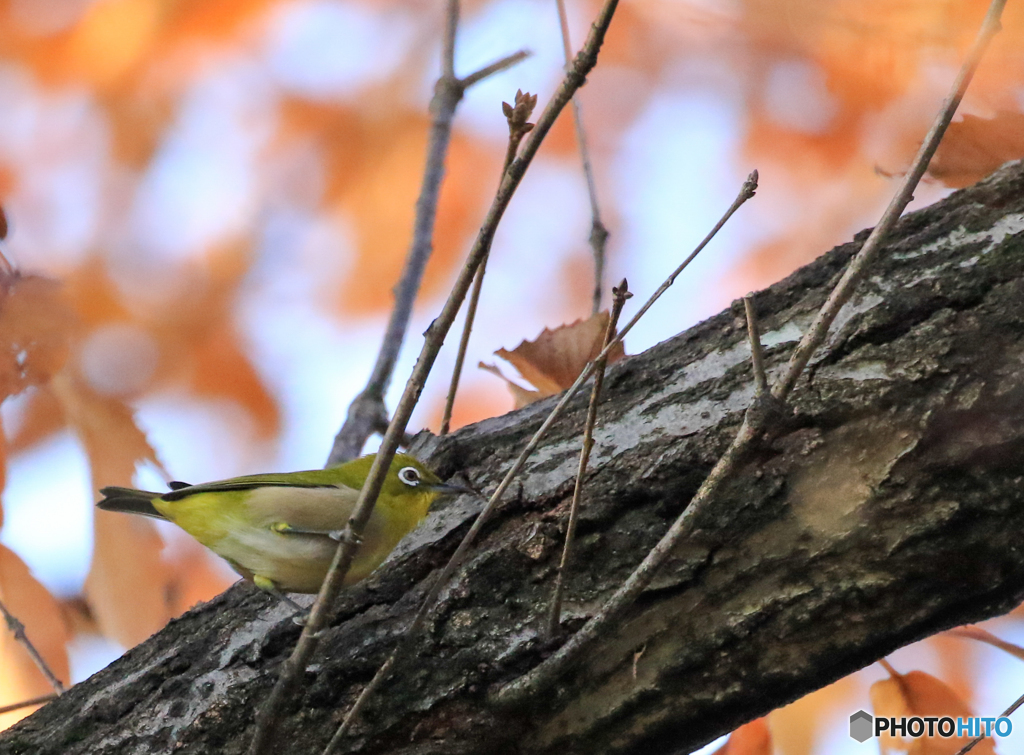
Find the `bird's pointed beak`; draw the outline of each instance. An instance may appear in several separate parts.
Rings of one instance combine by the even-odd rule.
[[[431,490],[443,495],[448,495],[467,494],[476,496],[480,495],[477,491],[467,486],[451,483],[442,482],[433,484],[432,483]]]

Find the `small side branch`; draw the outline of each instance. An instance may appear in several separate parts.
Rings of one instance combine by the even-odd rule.
[[[15,711],[28,707],[44,704],[57,698],[60,693],[50,693],[48,694],[25,700],[5,706],[0,706],[0,714],[3,714]]]
[[[8,628],[13,634],[18,642],[23,645],[37,667],[54,689],[57,695],[61,694],[67,690],[48,665],[45,660],[27,636],[23,623],[9,611],[2,601],[0,601],[0,612],[3,616]],[[34,703],[28,702],[23,705],[29,705]]]
[[[549,638],[557,637],[560,627],[565,573],[572,558],[574,541],[578,518],[582,488],[593,444],[593,433],[596,422],[597,408],[602,388],[607,361],[606,357],[595,360],[595,376],[585,425],[577,475],[572,498],[563,551],[556,578],[549,614],[547,632]],[[619,317],[626,300],[632,296],[628,289],[628,282],[624,278],[618,287],[613,287],[613,303],[602,346],[607,347],[614,339]]]
[[[489,246],[476,274],[467,310],[466,318],[456,358],[439,432],[440,436],[448,434],[456,395],[478,306],[490,250]],[[527,122],[537,102],[537,96],[518,90],[515,99],[515,106],[502,102],[509,129],[509,139],[501,173],[502,179],[515,158],[522,140],[535,125]]]
[[[384,396],[390,384],[426,266],[432,250],[437,207],[455,111],[466,90],[474,84],[519,62],[530,55],[525,51],[516,52],[462,79],[455,78],[454,69],[454,43],[459,11],[458,0],[449,0],[442,49],[442,74],[435,86],[435,92],[430,108],[433,114],[423,180],[416,204],[413,238],[400,280],[395,288],[395,301],[375,364],[366,386],[351,404],[345,421],[335,438],[326,466],[339,464],[359,456],[368,438],[380,428],[389,425]]]
[[[755,395],[759,397],[766,396],[769,392],[768,384],[764,364],[763,352],[756,312],[754,307],[752,294],[748,294],[743,299],[747,323],[748,335],[751,351],[753,372],[755,380]]]
[[[582,167],[586,181],[592,216],[591,231],[588,240],[591,246],[594,259],[594,287],[592,301],[592,314],[600,311],[601,305],[606,255],[606,246],[609,233],[601,219],[595,179],[583,120],[582,109],[578,95],[572,98],[573,118]],[[560,23],[561,35],[566,66],[571,64],[572,54],[567,15],[564,0],[556,0]]]
[[[456,77],[454,67],[454,61],[457,30],[460,16],[460,5],[459,0],[448,0],[446,10],[444,27],[442,39],[442,79],[454,80]]]
[[[500,59],[469,75],[460,80],[463,91],[464,91],[482,80],[509,68],[528,57],[531,53],[526,50],[521,50],[517,52]]]
[[[534,696],[554,682],[566,668],[577,661],[597,639],[609,631],[652,580],[660,567],[682,541],[691,534],[693,520],[708,509],[724,482],[732,476],[756,441],[761,437],[772,414],[762,410],[761,402],[755,399],[733,441],[711,471],[693,498],[660,540],[639,565],[588,622],[560,648],[530,672],[497,691],[493,698],[496,703],[509,704]],[[823,340],[831,323],[865,272],[868,264],[908,203],[960,101],[991,38],[1000,28],[999,19],[1006,0],[993,0],[981,29],[967,58],[911,169],[882,219],[851,263],[819,312],[811,329],[802,339],[788,365],[786,374],[772,389],[772,400],[779,405],[785,401],[814,351]]]

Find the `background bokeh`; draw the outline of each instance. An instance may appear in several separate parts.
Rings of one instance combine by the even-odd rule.
[[[440,0],[0,0],[0,199],[12,226],[2,252],[21,271],[61,281],[59,291],[14,285],[45,332],[31,347],[61,344],[53,369],[16,387],[0,409],[7,443],[0,558],[0,596],[23,607],[21,618],[65,676],[80,680],[196,602],[211,597],[235,577],[175,530],[92,511],[99,484],[132,484],[160,486],[157,459],[176,480],[203,481],[252,472],[321,467],[349,403],[369,375],[407,245],[424,158],[431,91],[439,72]],[[762,188],[627,341],[629,353],[641,351],[779,278],[876,220],[919,143],[988,5],[982,0],[624,0],[581,100],[609,242],[607,287],[625,276],[641,301],[704,235],[756,166]],[[473,367],[495,351],[590,313],[589,206],[568,110],[540,152],[501,225],[493,250],[455,417],[456,426],[509,410],[512,400],[500,379]],[[392,406],[418,351],[420,334],[440,307],[497,184],[507,130],[500,106],[522,88],[545,102],[561,77],[562,49],[554,0],[476,0],[464,3],[455,59],[460,76],[524,47],[533,57],[469,90],[457,113],[432,258],[391,392]],[[1024,8],[1010,2],[999,35],[962,109],[1004,127],[998,132],[961,129],[916,197],[920,207],[1024,151],[1013,125],[1024,102]],[[867,706],[867,683],[885,674],[875,667],[771,720],[777,745],[784,753],[842,752],[848,712]],[[997,678],[1010,670],[962,640],[944,640],[896,654],[906,666],[932,669],[990,714],[1015,697]],[[47,691],[16,645],[0,639],[0,705]],[[454,337],[441,356],[411,426],[436,429],[454,356]],[[573,43],[582,41],[598,3],[570,0],[567,7]],[[1021,633],[1009,618],[1003,634]]]

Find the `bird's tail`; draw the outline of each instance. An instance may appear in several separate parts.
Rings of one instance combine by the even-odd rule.
[[[120,487],[105,487],[99,491],[105,497],[97,503],[97,507],[103,510],[137,514],[160,519],[167,519],[153,507],[152,499],[158,498],[162,494]]]

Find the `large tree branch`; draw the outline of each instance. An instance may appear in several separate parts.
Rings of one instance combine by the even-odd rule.
[[[984,183],[903,220],[791,396],[796,413],[757,453],[612,634],[540,699],[515,709],[496,707],[488,694],[536,665],[552,648],[544,642],[544,621],[575,472],[587,397],[580,396],[527,466],[520,493],[497,513],[478,551],[444,595],[425,635],[369,704],[347,745],[367,753],[568,753],[683,752],[934,631],[1004,612],[1024,598],[1024,383],[1024,168],[1014,163]],[[576,566],[567,575],[564,625],[579,627],[641,559],[689,499],[735,432],[753,390],[741,301],[733,309],[609,370],[580,518]],[[284,608],[243,585],[176,621],[122,659],[0,736],[2,753],[240,752],[248,741],[255,708],[264,699],[298,631]],[[387,655],[468,523],[473,503],[461,498],[431,517],[374,576],[346,591],[282,726],[294,752],[317,752],[330,737],[340,715]],[[863,239],[863,234],[755,297],[769,374],[776,378],[845,264]],[[547,402],[437,438],[421,437],[415,449],[447,474],[460,470],[487,492],[549,409]]]

